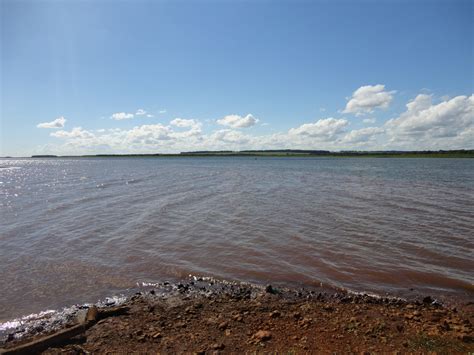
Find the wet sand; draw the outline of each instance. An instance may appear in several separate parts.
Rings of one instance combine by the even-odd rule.
[[[100,317],[86,330],[80,334],[43,351],[47,354],[63,353],[78,354],[116,352],[165,353],[197,353],[201,354],[241,352],[269,352],[273,351],[302,353],[309,352],[327,353],[332,352],[437,352],[464,353],[474,351],[473,335],[474,303],[466,303],[455,307],[442,305],[429,296],[410,301],[394,298],[383,298],[366,295],[356,295],[341,291],[322,292],[306,289],[284,289],[198,279],[177,284],[162,283],[155,285],[145,292],[138,293],[130,297],[122,304],[111,304],[101,310],[119,308],[120,312]],[[39,339],[58,330],[45,327],[37,333],[33,332],[19,340],[10,339],[5,345],[5,349],[12,349],[33,339]],[[72,318],[62,329],[70,327],[77,321]]]

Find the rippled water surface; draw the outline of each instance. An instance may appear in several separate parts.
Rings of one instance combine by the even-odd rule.
[[[0,320],[51,308],[88,301],[123,291],[139,282],[181,278],[189,274],[209,275],[220,278],[265,283],[317,285],[321,283],[355,290],[403,296],[413,291],[460,299],[473,299],[474,160],[467,159],[271,158],[93,158],[89,159],[0,159]]]

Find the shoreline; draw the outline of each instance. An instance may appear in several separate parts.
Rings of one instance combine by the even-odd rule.
[[[195,352],[200,353],[262,351],[396,351],[440,351],[459,352],[474,351],[473,325],[474,321],[474,303],[469,302],[460,307],[449,307],[441,304],[429,296],[410,301],[393,297],[380,297],[364,294],[357,294],[341,290],[319,292],[306,288],[279,288],[268,285],[262,286],[195,277],[190,280],[177,283],[164,282],[150,285],[147,290],[125,298],[109,299],[98,305],[99,312],[109,312],[115,308],[127,309],[125,313],[105,317],[73,337],[61,340],[45,353],[57,353],[64,350],[77,353],[119,351],[161,352],[170,353]],[[93,305],[78,306],[65,315],[63,323],[53,319],[50,326],[43,320],[23,332],[24,336],[9,335],[2,345],[7,350],[21,345],[77,326],[77,318]]]
[[[440,150],[399,150],[365,151],[338,151],[318,150],[296,149],[280,149],[278,150],[261,150],[221,151],[194,151],[174,153],[132,153],[128,154],[114,153],[66,155],[46,154],[35,154],[28,157],[2,156],[0,159],[35,158],[41,159],[68,158],[136,158],[197,157],[295,157],[329,158],[333,157],[344,158],[439,158],[474,158],[474,149]]]

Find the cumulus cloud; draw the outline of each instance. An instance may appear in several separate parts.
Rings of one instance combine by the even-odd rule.
[[[466,134],[474,127],[474,95],[468,96],[458,96],[434,105],[432,101],[432,96],[424,94],[420,94],[413,100],[406,105],[407,110],[398,117],[387,121],[385,125],[393,141],[407,140],[412,141],[428,140],[432,141],[436,139],[453,138]]]
[[[165,109],[163,109],[159,111],[160,114],[164,114],[168,111]]]
[[[180,139],[192,137],[195,137],[201,134],[201,129],[202,125],[199,121],[192,119],[188,119],[176,118],[170,122],[170,125],[180,128],[188,128],[184,131],[177,131],[179,132],[174,131],[169,135],[175,139]]]
[[[387,109],[393,98],[394,91],[385,91],[385,85],[379,84],[377,85],[370,85],[362,86],[355,91],[354,91],[343,112],[344,113],[352,113],[357,115],[357,116],[365,114],[374,112],[374,109],[379,108]]]
[[[211,141],[219,141],[227,143],[234,143],[243,144],[247,143],[251,140],[251,136],[246,135],[239,131],[228,129],[222,129],[224,130],[219,130],[214,132],[210,137]]]
[[[363,123],[370,124],[374,124],[376,122],[376,118],[365,118],[367,119],[363,119]]]
[[[300,135],[307,136],[324,140],[330,140],[335,138],[336,136],[344,131],[344,128],[350,123],[344,119],[327,118],[325,119],[321,119],[314,123],[307,123],[300,126],[289,130],[289,134],[294,135]]]
[[[189,127],[200,127],[201,125],[199,122],[193,119],[188,119],[176,118],[170,122],[171,125],[182,128]]]
[[[359,149],[376,150],[405,149],[409,150],[436,149],[474,149],[474,95],[449,98],[440,101],[427,94],[421,94],[407,104],[404,112],[379,127],[373,126],[350,130],[350,123],[347,119],[326,118],[304,123],[287,131],[263,134],[247,133],[239,128],[246,125],[240,121],[252,115],[225,120],[227,127],[209,132],[202,132],[202,123],[195,119],[176,118],[166,124],[139,125],[130,129],[112,128],[89,131],[77,126],[70,131],[64,130],[53,131],[50,135],[62,140],[51,153],[73,154],[100,153],[144,153],[159,152],[166,153],[199,150],[285,149],[317,149],[338,150]],[[372,119],[367,118],[364,123],[373,123]]]
[[[360,129],[356,130],[353,130],[347,134],[342,138],[342,143],[354,143],[359,144],[361,143],[366,144],[374,140],[376,136],[381,134],[385,132],[383,128],[379,127],[368,127]]]
[[[66,120],[63,116],[61,116],[50,122],[39,123],[37,126],[37,128],[41,128],[54,129],[62,128],[65,126]]]
[[[135,115],[131,113],[119,112],[111,115],[111,118],[114,120],[121,120],[132,119],[134,116]]]
[[[249,114],[244,117],[243,117],[239,115],[228,115],[218,120],[217,119],[217,123],[221,125],[226,126],[233,128],[243,128],[250,127],[256,124],[259,120],[255,118],[252,114]]]
[[[145,145],[156,144],[162,141],[170,139],[171,130],[167,127],[161,124],[154,124],[148,125],[137,126],[130,130],[125,130],[116,132],[123,140],[127,144],[143,144]]]
[[[50,133],[51,136],[59,138],[65,138],[74,139],[78,138],[85,139],[93,138],[94,134],[88,131],[83,129],[80,127],[75,127],[70,131],[68,131],[62,130]]]

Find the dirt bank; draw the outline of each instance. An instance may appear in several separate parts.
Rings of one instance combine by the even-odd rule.
[[[45,354],[62,353],[95,353],[133,351],[151,353],[187,353],[268,352],[276,350],[288,352],[379,352],[383,351],[448,352],[474,352],[473,334],[474,304],[467,304],[459,308],[444,307],[429,297],[416,301],[408,302],[398,299],[377,298],[365,295],[353,295],[345,292],[321,293],[301,289],[297,290],[277,289],[270,286],[263,288],[247,285],[233,284],[217,285],[213,282],[199,280],[175,285],[163,284],[132,297],[120,306],[121,312],[108,314],[83,331],[78,335],[45,350]],[[9,340],[4,347],[9,350],[32,339]],[[33,339],[40,339],[45,334],[36,334]]]

